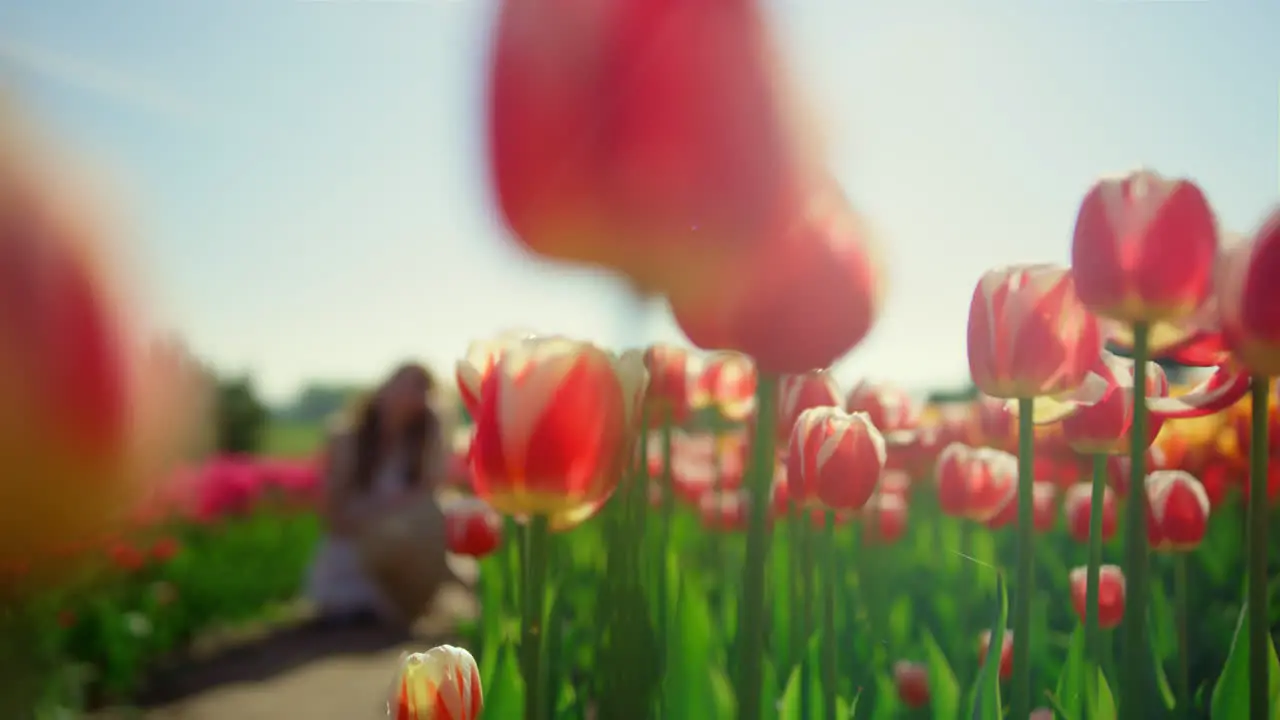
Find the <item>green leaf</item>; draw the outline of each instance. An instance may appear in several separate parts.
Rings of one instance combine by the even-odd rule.
[[[1087,688],[1088,698],[1088,706],[1090,710],[1090,720],[1116,720],[1117,712],[1115,700],[1105,676],[1101,668],[1096,668],[1094,672],[1095,681],[1090,683]]]
[[[484,679],[485,715],[491,717],[521,717],[524,711],[525,685],[518,666],[514,647],[509,643],[504,643],[501,647],[493,649],[499,658],[496,664],[494,675]]]
[[[711,669],[714,665],[712,619],[705,600],[705,593],[697,586],[694,576],[689,575],[679,578],[678,598],[672,623],[671,636],[680,640],[666,643],[667,663],[663,691],[665,706],[673,714],[693,718],[717,717],[718,705],[712,683]]]
[[[1003,574],[997,572],[996,585],[998,606],[994,625],[991,630],[991,637],[988,656],[983,664],[975,684],[970,714],[971,720],[1004,720],[1000,694],[999,677],[1000,656],[1006,629],[1008,606]]]
[[[1210,699],[1210,716],[1212,720],[1232,720],[1249,717],[1249,673],[1248,660],[1250,641],[1247,625],[1248,604],[1243,603],[1241,609],[1228,657]],[[1273,707],[1280,703],[1280,663],[1274,646],[1268,636],[1269,674],[1269,694]]]
[[[1063,720],[1085,720],[1084,710],[1085,706],[1084,685],[1089,663],[1085,653],[1086,635],[1084,626],[1078,623],[1071,637],[1067,656],[1058,679],[1054,695],[1059,704],[1058,711],[1063,716]]]
[[[960,717],[961,707],[961,690],[958,681],[947,660],[945,654],[929,631],[925,629],[923,639],[929,678],[930,704],[934,720],[956,720]]]
[[[810,718],[806,718],[802,715],[800,698],[801,692],[802,667],[798,666],[792,669],[779,700],[779,720],[810,720],[814,717],[825,717],[825,709],[822,682],[821,635],[816,633],[807,645],[805,660],[811,669],[809,678]]]

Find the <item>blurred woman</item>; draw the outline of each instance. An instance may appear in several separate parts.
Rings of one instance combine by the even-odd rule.
[[[445,471],[446,459],[440,423],[429,399],[435,383],[428,370],[417,364],[403,364],[359,406],[350,421],[335,428],[329,444],[326,463],[326,499],[323,516],[327,533],[315,556],[308,581],[308,595],[316,603],[324,620],[334,622],[378,620],[402,624],[414,620],[402,599],[393,596],[385,578],[375,577],[370,568],[369,538],[386,538],[385,528],[399,528],[395,551],[411,559],[398,565],[402,571],[433,576],[415,578],[419,586],[436,587],[445,578],[443,523],[432,494]]]

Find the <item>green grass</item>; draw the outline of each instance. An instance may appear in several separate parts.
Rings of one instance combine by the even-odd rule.
[[[272,420],[268,425],[263,444],[263,454],[267,456],[288,458],[307,457],[319,451],[324,441],[324,427],[322,423],[297,421]]]

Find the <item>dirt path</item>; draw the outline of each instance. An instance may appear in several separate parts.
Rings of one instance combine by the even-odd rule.
[[[450,635],[458,619],[475,615],[474,598],[459,586],[444,587],[431,614],[416,626],[411,636],[366,626],[318,630],[313,627],[286,629],[222,651],[209,658],[159,674],[144,701],[145,710],[110,711],[96,715],[95,720],[120,720],[139,718],[154,720],[272,720],[304,717],[308,720],[375,720],[386,717],[385,699],[402,651],[421,650],[452,639]]]

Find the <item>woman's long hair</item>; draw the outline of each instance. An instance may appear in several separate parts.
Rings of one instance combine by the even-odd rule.
[[[385,459],[382,438],[384,420],[379,403],[379,393],[375,392],[365,397],[356,411],[354,436],[355,456],[352,483],[357,492],[366,493],[371,490],[376,472]],[[437,448],[441,443],[431,442],[441,431],[439,420],[430,404],[425,403],[422,410],[409,419],[398,439],[397,448],[406,453],[403,481],[406,487],[416,487],[424,482],[425,468],[431,466],[425,457],[428,447]],[[392,380],[406,373],[414,373],[422,378],[427,394],[436,386],[433,376],[424,366],[416,363],[404,363],[390,376]]]

